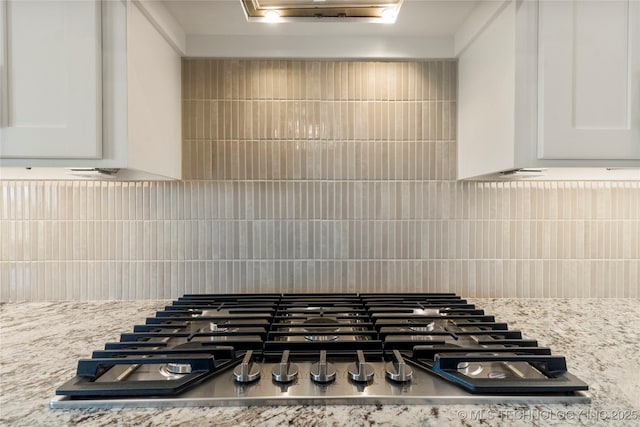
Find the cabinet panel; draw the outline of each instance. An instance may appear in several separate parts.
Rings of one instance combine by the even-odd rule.
[[[579,1],[540,2],[539,17],[539,128],[538,157],[542,159],[640,159],[640,3],[633,1]]]
[[[0,135],[0,158],[101,158],[101,28],[100,3],[92,0],[80,1],[50,1],[11,0],[1,3],[2,55],[2,127]]]
[[[512,168],[514,160],[514,115],[516,95],[515,91],[514,25],[515,3],[507,3],[491,22],[460,55],[458,67],[458,134],[457,177],[461,179]]]
[[[127,10],[127,44],[128,56],[127,79],[129,85],[127,110],[128,110],[129,167],[135,169],[175,178],[181,177],[181,58],[143,13],[136,4],[129,3]]]

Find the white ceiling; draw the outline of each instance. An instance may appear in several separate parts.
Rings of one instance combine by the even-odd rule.
[[[390,37],[433,37],[452,36],[468,16],[479,0],[405,0],[395,24],[350,23],[326,22],[266,24],[246,21],[240,0],[165,0],[164,2],[170,12],[188,35],[199,35],[296,36],[367,36]]]

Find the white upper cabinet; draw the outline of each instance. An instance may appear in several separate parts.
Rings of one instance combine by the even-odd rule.
[[[468,19],[456,40],[459,59],[458,178],[470,178],[512,169],[528,168],[623,167],[640,168],[640,3],[636,1],[577,0],[573,1],[512,1],[480,3]]]
[[[538,156],[543,159],[640,159],[640,2],[634,0],[622,1],[584,1],[541,2],[539,8],[539,111]]]
[[[0,43],[2,67],[2,99],[0,141],[0,156],[4,158],[73,158],[96,159],[102,156],[101,109],[101,12],[100,3],[96,1],[47,1],[9,0],[0,2]]]
[[[181,178],[181,58],[184,36],[161,3],[156,1],[92,0],[57,1],[0,0],[2,31],[6,36],[0,45],[3,49],[2,112],[2,131],[0,143],[0,166],[8,166],[125,169],[117,175],[128,178]],[[5,169],[0,174],[25,179],[36,173],[28,171],[21,175]]]

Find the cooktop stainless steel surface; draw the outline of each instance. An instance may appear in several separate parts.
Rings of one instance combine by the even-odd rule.
[[[528,339],[454,294],[404,294],[288,295],[271,294],[267,295],[186,295],[122,336],[120,342],[106,344],[104,350],[95,351],[91,358],[78,361],[77,376],[58,388],[49,405],[53,408],[195,406],[291,404],[392,404],[521,402],[526,403],[582,403],[590,401],[586,384],[567,371],[565,358]]]

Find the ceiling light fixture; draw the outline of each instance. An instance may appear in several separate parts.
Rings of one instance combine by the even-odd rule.
[[[273,23],[279,22],[280,18],[280,14],[278,11],[274,10],[267,10],[269,11],[265,11],[263,16],[264,16],[266,22]]]
[[[234,0],[242,3],[246,18],[251,22],[277,22],[281,23],[296,22],[332,22],[391,23],[395,22],[404,0]]]
[[[397,17],[397,9],[393,8],[386,8],[381,11],[381,17],[384,23],[394,23]]]

